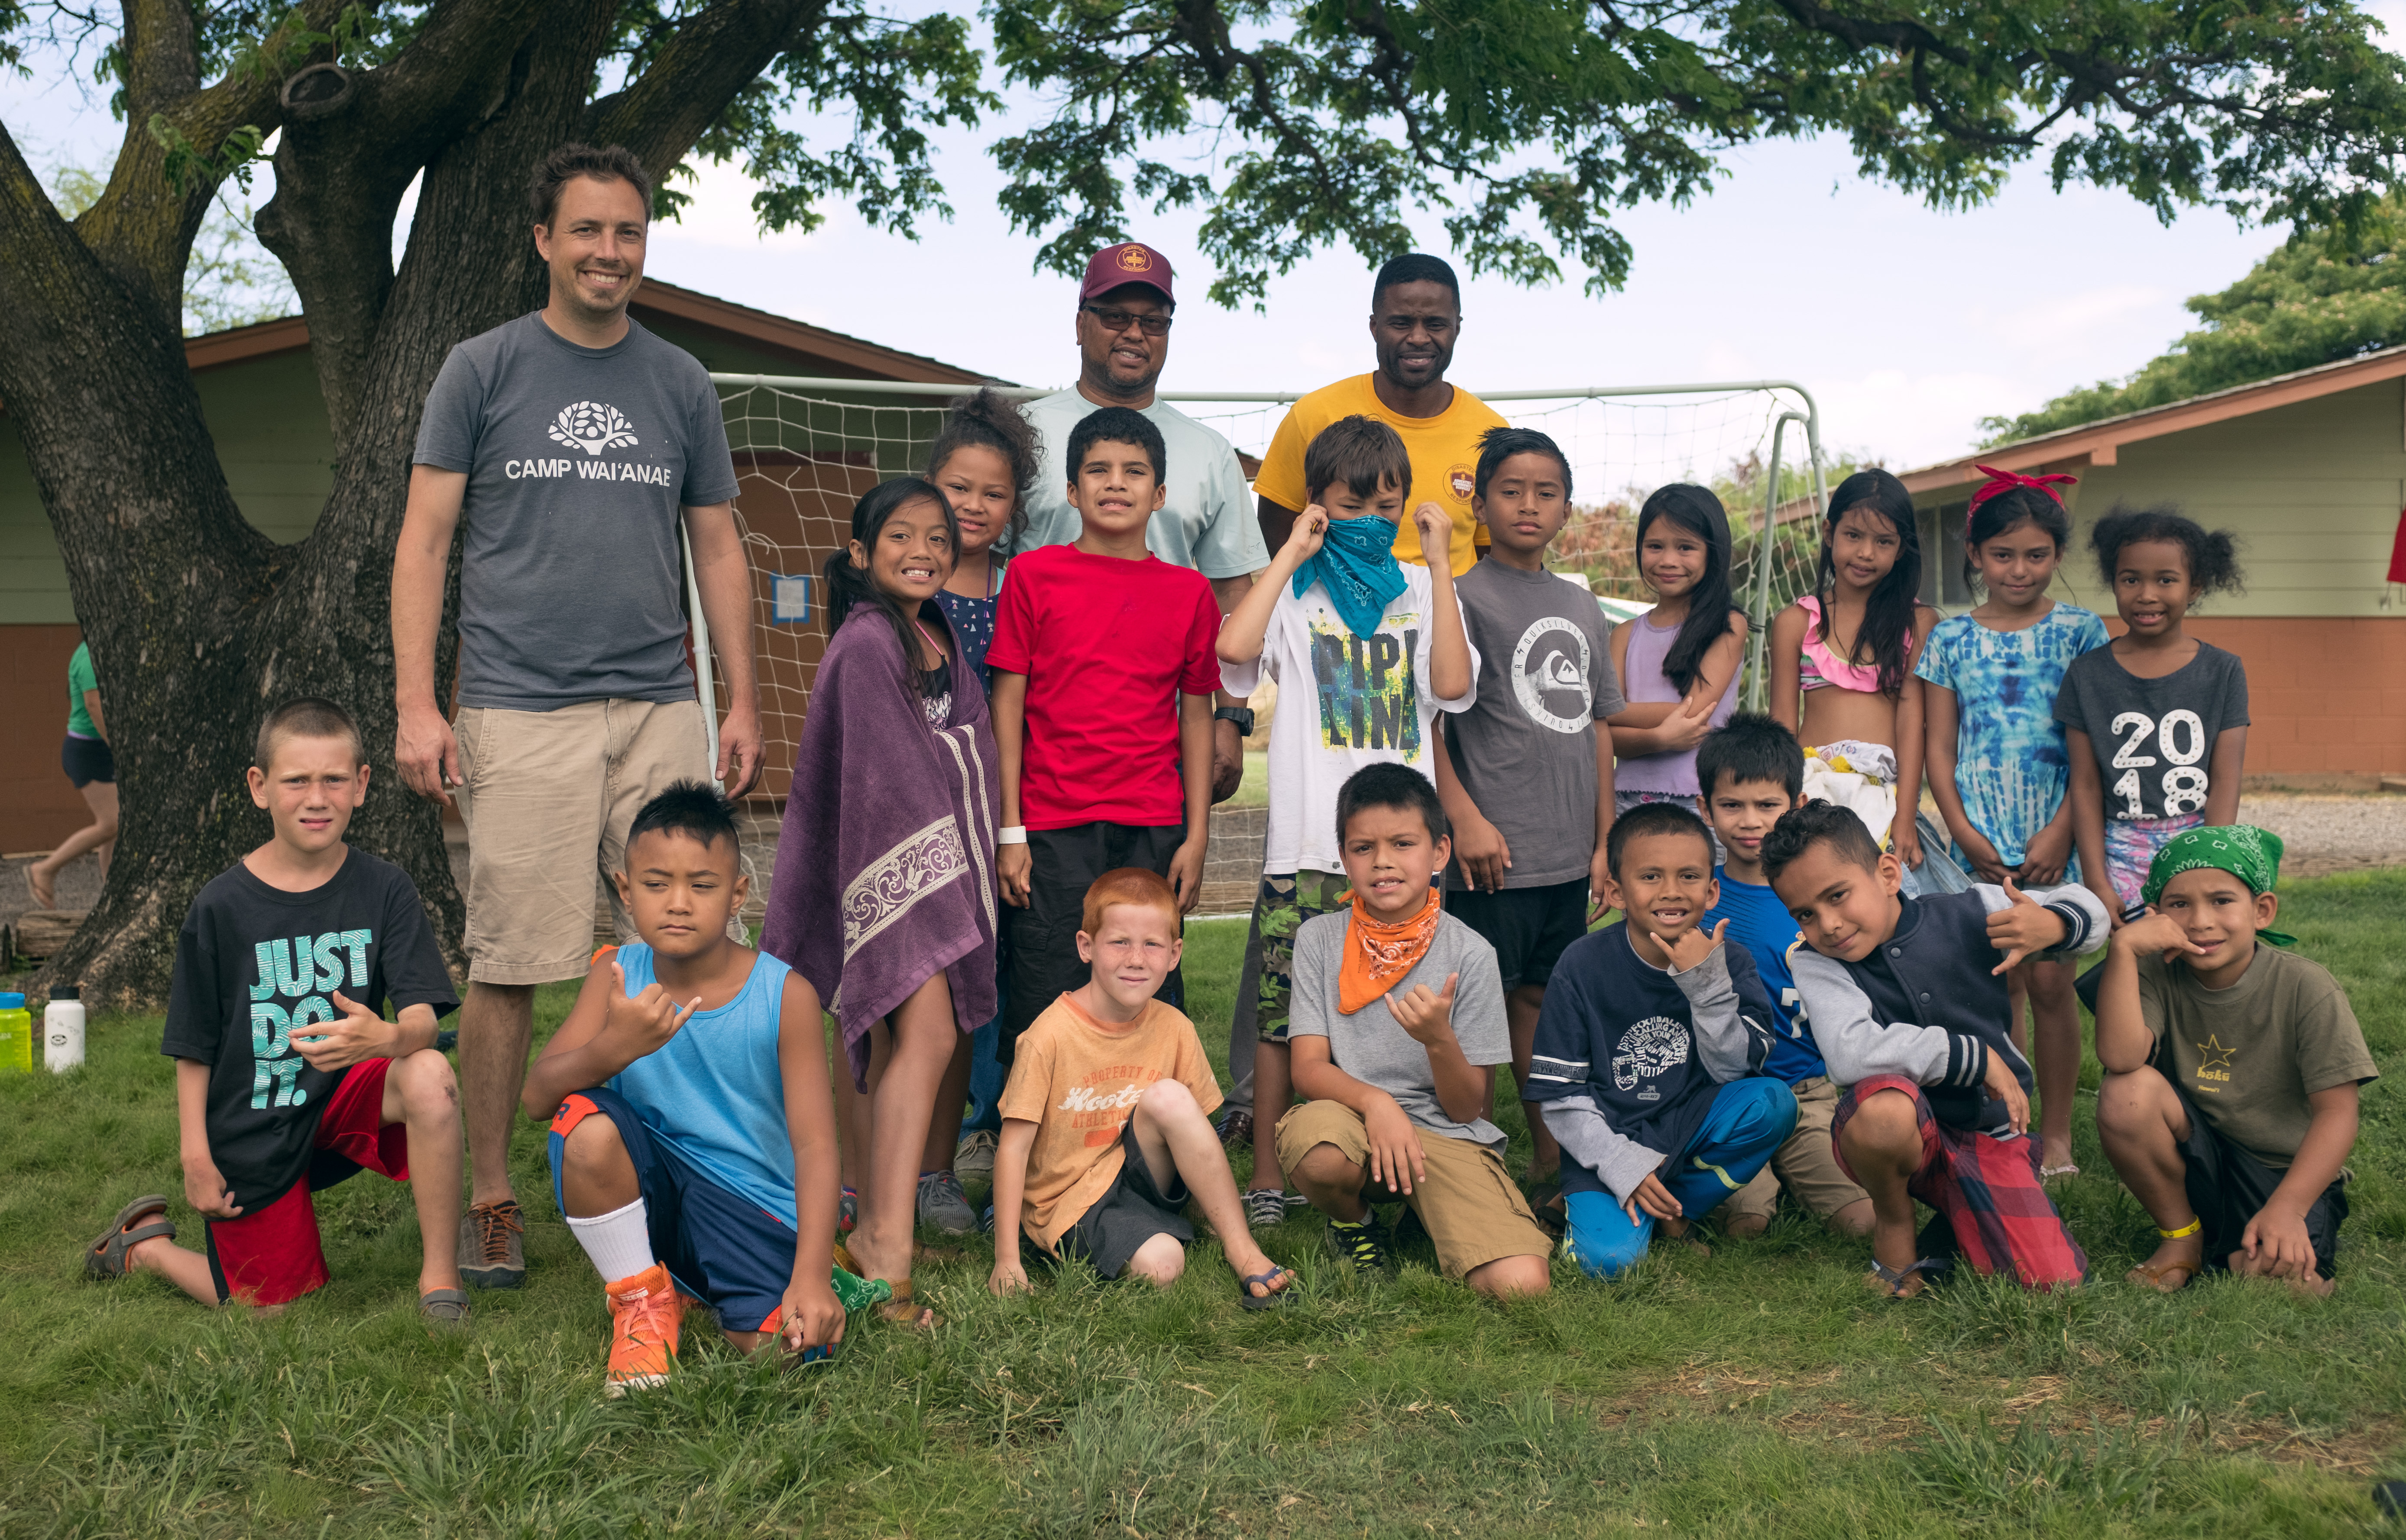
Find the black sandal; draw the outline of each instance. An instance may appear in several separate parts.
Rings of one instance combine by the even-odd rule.
[[[132,1247],[152,1238],[175,1239],[177,1228],[164,1217],[169,1199],[159,1194],[138,1197],[120,1210],[108,1230],[83,1250],[85,1276],[92,1280],[114,1280],[127,1276],[132,1270],[126,1257]],[[153,1213],[159,1217],[146,1223],[135,1222]]]
[[[418,1297],[418,1315],[421,1321],[432,1330],[446,1330],[463,1328],[468,1323],[472,1311],[469,1296],[463,1290],[439,1289],[426,1292]]]

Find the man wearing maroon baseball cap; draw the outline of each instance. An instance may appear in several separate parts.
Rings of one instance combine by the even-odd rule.
[[[1268,559],[1244,473],[1232,445],[1223,435],[1156,398],[1155,386],[1166,360],[1175,305],[1172,265],[1159,250],[1140,242],[1124,242],[1102,248],[1089,260],[1080,287],[1075,332],[1082,359],[1076,386],[1026,403],[1026,413],[1039,433],[1040,464],[1037,484],[1026,498],[1027,528],[1015,544],[1019,551],[1076,541],[1081,518],[1066,499],[1070,479],[1064,459],[1068,437],[1081,418],[1104,406],[1136,409],[1160,429],[1166,445],[1165,502],[1149,522],[1148,547],[1159,558],[1196,570],[1210,581],[1224,615],[1239,603]],[[1236,698],[1223,695],[1213,738],[1214,800],[1232,795],[1242,773],[1241,738],[1250,730],[1250,715]]]

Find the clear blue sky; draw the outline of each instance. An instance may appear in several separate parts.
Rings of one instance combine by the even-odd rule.
[[[1721,190],[1684,211],[1658,205],[1624,217],[1637,257],[1627,289],[1599,301],[1582,295],[1577,272],[1558,288],[1532,290],[1487,278],[1465,286],[1465,327],[1451,378],[1474,389],[1764,376],[1797,377],[1818,393],[1829,445],[1863,450],[1899,468],[1957,453],[1973,444],[1979,417],[2024,410],[2070,387],[2133,370],[2190,326],[2182,299],[2229,284],[2284,237],[2282,230],[2241,229],[2218,214],[2193,211],[2167,229],[2124,195],[2076,188],[2057,196],[2036,168],[2017,176],[1999,201],[1971,213],[1945,214],[1858,177],[1841,143],[1768,145],[1730,157]],[[1069,281],[1030,271],[1037,239],[1011,234],[993,203],[999,178],[982,149],[1014,119],[941,138],[938,163],[958,215],[911,242],[874,232],[842,208],[815,234],[760,237],[750,219],[748,185],[734,168],[704,168],[695,207],[656,234],[648,271],[679,284],[1028,384],[1064,384],[1074,373]],[[1168,252],[1194,297],[1182,306],[1164,386],[1180,389],[1300,389],[1368,368],[1366,271],[1350,251],[1323,252],[1271,287],[1267,314],[1220,311],[1200,297],[1210,277],[1193,251],[1194,215],[1144,222],[1139,233]],[[54,69],[32,81],[0,81],[0,116],[36,160],[106,161],[120,132],[95,96]],[[2372,7],[2399,33],[2406,0]],[[1419,225],[1443,253],[1441,228],[1430,218]]]

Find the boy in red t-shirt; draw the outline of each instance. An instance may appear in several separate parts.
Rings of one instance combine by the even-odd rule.
[[[1200,573],[1153,558],[1145,541],[1151,515],[1163,505],[1164,439],[1138,411],[1110,406],[1081,419],[1067,444],[1068,499],[1083,519],[1079,540],[1017,556],[1007,570],[989,653],[992,723],[1001,759],[1000,890],[1006,903],[1007,993],[998,1056],[1009,1064],[1018,1036],[1062,994],[1083,985],[1089,973],[1076,948],[1085,891],[1104,871],[1138,866],[1168,879],[1186,913],[1199,902],[1210,802],[1211,715],[1220,675],[1214,643],[1222,616],[1210,584]],[[1179,1005],[1183,983],[1173,968],[1159,996]]]

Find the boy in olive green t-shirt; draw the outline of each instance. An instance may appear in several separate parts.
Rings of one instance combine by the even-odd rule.
[[[2287,950],[2291,939],[2272,929],[2279,906],[2272,888],[2283,846],[2278,837],[2249,826],[2186,830],[2158,853],[2143,889],[2150,913],[2115,934],[2097,1003],[2097,1053],[2107,1073],[2099,1092],[2099,1128],[2108,1159],[2158,1223],[2160,1246],[2129,1279],[2169,1293],[2207,1269],[2281,1279],[2304,1293],[2331,1293],[2338,1232],[2347,1213],[2344,1162],[2357,1136],[2359,1085],[2378,1075],[2344,992],[2321,965]]]

